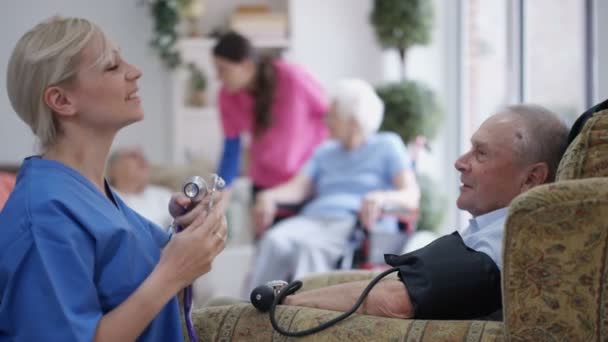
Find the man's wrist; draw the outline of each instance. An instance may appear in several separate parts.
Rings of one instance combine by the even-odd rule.
[[[293,295],[290,296],[287,296],[283,299],[282,304],[285,305],[293,305],[291,304]]]

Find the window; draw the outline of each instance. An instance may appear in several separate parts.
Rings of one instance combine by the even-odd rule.
[[[462,59],[463,63],[462,80],[463,111],[462,118],[462,150],[467,150],[470,137],[480,124],[490,115],[509,102],[509,51],[508,30],[509,26],[508,7],[508,0],[471,0],[463,2],[463,40]]]
[[[558,4],[553,0],[523,1],[524,54],[524,100],[542,105],[572,121],[587,107],[585,100],[585,6],[585,2],[580,0],[560,0]]]
[[[542,105],[558,113],[571,123],[583,110],[591,105],[593,87],[589,46],[592,39],[588,33],[592,18],[589,10],[592,0],[560,0],[558,5],[554,0],[464,0],[462,4],[463,57],[462,61],[463,115],[462,136],[466,139],[487,117],[506,104],[521,102],[530,102]]]
[[[560,115],[570,124],[587,108],[592,105],[594,87],[592,54],[593,0],[460,0],[460,48],[461,124],[459,149],[461,153],[469,149],[471,136],[484,120],[502,107],[511,103],[530,102],[544,106]],[[469,215],[463,212],[460,216],[461,223],[464,227]]]

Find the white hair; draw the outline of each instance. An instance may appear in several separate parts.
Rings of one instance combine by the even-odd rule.
[[[101,38],[101,44],[100,55],[92,65],[86,67],[98,67],[111,61],[113,57],[113,47],[98,26],[88,20],[80,18],[70,18],[54,17],[39,24],[23,35],[14,48],[8,64],[6,84],[9,98],[12,106],[18,115],[31,129],[38,138],[43,149],[48,149],[55,141],[60,129],[51,109],[45,104],[44,93],[49,86],[56,86],[72,80],[76,75],[80,61],[80,53],[93,37],[97,36]]]
[[[335,90],[332,102],[337,115],[343,118],[353,117],[359,125],[364,136],[367,137],[377,132],[382,122],[384,113],[384,103],[370,84],[360,79],[348,79],[339,82]]]

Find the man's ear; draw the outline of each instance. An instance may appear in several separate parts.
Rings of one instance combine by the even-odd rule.
[[[544,184],[547,180],[549,176],[548,164],[540,162],[542,163],[536,163],[529,167],[525,181],[523,185],[523,190],[525,191],[530,189],[535,186]]]
[[[72,100],[67,94],[66,90],[58,86],[51,86],[44,90],[43,99],[48,107],[55,113],[62,116],[73,116],[76,112],[75,104]]]

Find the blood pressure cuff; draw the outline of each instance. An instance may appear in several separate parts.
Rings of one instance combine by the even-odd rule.
[[[414,318],[421,319],[473,319],[492,314],[502,307],[500,272],[493,260],[486,254],[469,248],[465,245],[460,235],[456,232],[440,238],[425,247],[400,256],[389,254],[384,255],[387,264],[399,268],[399,277],[406,287],[414,310]]]

